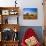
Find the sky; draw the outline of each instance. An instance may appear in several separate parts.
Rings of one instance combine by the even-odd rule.
[[[25,15],[26,12],[27,13],[37,13],[37,8],[24,8],[23,10]]]

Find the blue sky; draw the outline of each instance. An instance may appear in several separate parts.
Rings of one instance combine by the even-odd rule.
[[[37,8],[25,8],[23,9],[24,13],[37,13]]]

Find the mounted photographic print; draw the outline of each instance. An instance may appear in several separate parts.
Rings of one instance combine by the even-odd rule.
[[[24,8],[23,11],[24,12],[23,15],[23,19],[34,19],[32,20],[37,19],[38,14],[37,13],[37,8]]]
[[[2,15],[9,15],[9,10],[2,10]]]

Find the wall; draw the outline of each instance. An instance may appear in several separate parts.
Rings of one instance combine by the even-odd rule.
[[[8,24],[17,24],[17,16],[9,16],[8,19]]]
[[[18,4],[16,5],[20,7],[20,11],[19,24],[22,26],[43,26],[44,23],[43,22],[44,18],[43,20],[44,17],[43,12],[43,8],[42,4],[43,0],[20,0],[22,1],[18,0],[17,1]],[[24,20],[23,17],[23,8],[37,8],[38,10],[38,19],[36,20]],[[6,0],[0,0],[0,6],[5,7],[3,6],[8,7],[12,6],[10,7],[14,6],[15,6],[15,5],[14,1],[16,0],[8,0],[10,1]]]
[[[20,25],[23,26],[43,26],[43,17],[44,19],[43,11],[42,0],[34,0],[36,1],[32,0],[23,0],[25,1],[21,0],[20,3],[21,1],[21,8],[19,9],[28,8],[38,8],[38,19],[36,20],[24,20],[23,17],[23,10],[21,10],[21,14],[19,19],[20,21]]]
[[[14,6],[14,1],[16,0],[0,0],[0,6],[3,7],[10,7]]]

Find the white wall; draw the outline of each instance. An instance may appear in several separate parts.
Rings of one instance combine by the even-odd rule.
[[[43,19],[44,17],[43,12],[43,8],[42,4],[43,0],[17,0],[18,5],[16,5],[20,7],[20,13],[19,24],[22,26],[43,26]],[[24,20],[23,17],[23,8],[38,8],[38,19],[36,20]],[[15,5],[14,1],[16,0],[8,0],[10,1],[6,0],[0,0],[0,6],[4,7],[5,5],[5,7],[14,6]]]
[[[38,19],[36,20],[24,20],[23,17],[23,11],[21,10],[20,23],[20,25],[25,26],[43,26],[43,21],[44,23],[43,18],[44,18],[43,11],[42,1],[43,2],[42,0],[25,0],[22,2],[21,0],[21,5],[22,9],[25,8],[38,8]]]
[[[0,6],[3,7],[9,7],[12,6],[10,7],[14,6],[15,3],[13,2],[16,0],[0,0]]]
[[[8,24],[17,24],[17,16],[9,16],[8,19]]]

